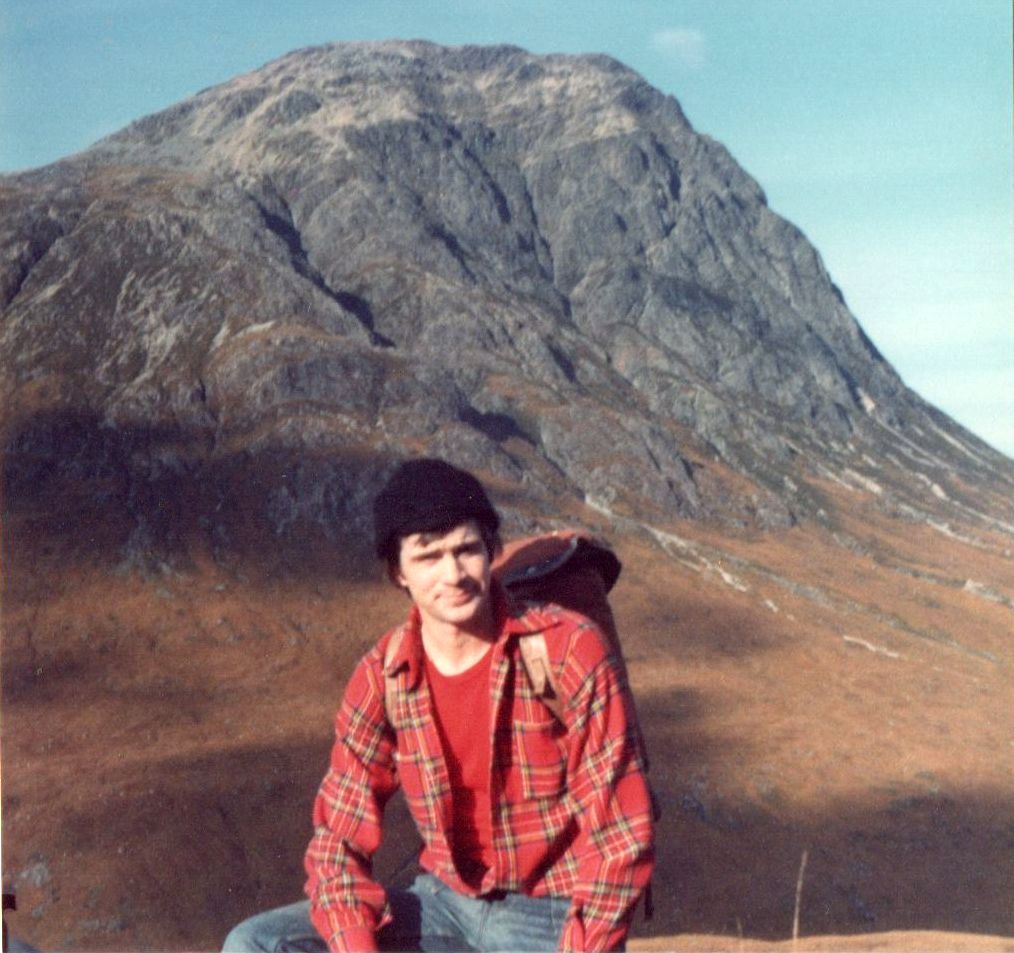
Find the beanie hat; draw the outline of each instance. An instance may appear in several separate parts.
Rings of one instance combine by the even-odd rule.
[[[471,519],[493,532],[498,528],[500,520],[481,483],[471,474],[439,459],[424,458],[401,463],[375,499],[373,506],[375,550],[379,558],[389,558],[401,538],[415,533],[448,530]]]

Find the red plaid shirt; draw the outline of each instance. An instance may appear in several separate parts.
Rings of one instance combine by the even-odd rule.
[[[336,743],[313,809],[315,831],[305,857],[313,924],[332,950],[374,949],[374,932],[389,919],[383,888],[372,879],[370,859],[380,843],[384,805],[400,784],[424,843],[419,864],[461,894],[476,895],[499,889],[537,896],[566,896],[573,901],[559,942],[562,950],[609,950],[624,942],[637,900],[650,878],[654,859],[651,803],[637,747],[630,696],[600,631],[587,618],[554,606],[516,606],[494,588],[499,637],[491,650],[491,812],[495,861],[477,890],[463,883],[454,865],[449,839],[452,814],[451,791],[424,673],[419,613],[413,608],[389,673],[397,673],[398,691],[390,723],[385,712],[383,663],[390,632],[361,661],[351,676],[336,718]],[[516,635],[543,631],[558,684],[566,702],[565,729],[534,693],[520,661]]]

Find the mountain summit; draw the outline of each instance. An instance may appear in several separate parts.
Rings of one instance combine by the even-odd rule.
[[[543,502],[561,497],[653,523],[685,518],[767,527],[827,517],[817,481],[880,488],[886,505],[922,514],[954,509],[990,525],[997,500],[1013,488],[1010,463],[910,392],[867,339],[803,234],[768,208],[764,194],[721,145],[691,129],[677,102],[605,56],[534,56],[513,47],[447,49],[420,41],[334,45],[299,51],[138,122],[63,163],[3,180],[2,352],[16,458],[44,456],[63,409],[102,423],[89,442],[144,429],[146,453],[170,454],[185,469],[265,444],[320,457],[330,451],[379,461],[425,449],[526,488]],[[343,492],[321,493],[316,467],[306,482],[293,475],[265,492],[282,522],[334,520]]]

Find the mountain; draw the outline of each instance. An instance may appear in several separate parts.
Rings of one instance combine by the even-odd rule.
[[[677,103],[605,57],[534,57],[514,48],[442,49],[422,43],[334,46],[299,52],[136,123],[78,157],[4,182],[4,325],[1,346],[19,456],[47,456],[47,422],[69,408],[121,432],[140,428],[183,464],[197,467],[243,446],[346,451],[384,459],[427,447],[515,483],[524,475],[543,502],[561,495],[660,520],[685,517],[775,527],[819,516],[823,501],[810,485],[830,473],[859,489],[877,483],[891,505],[927,512],[975,510],[987,526],[1010,489],[1010,464],[908,391],[863,333],[804,236],[767,207],[763,193],[720,145],[692,131]],[[320,492],[296,478],[279,519],[332,519]],[[977,488],[971,495],[954,482],[959,473]]]
[[[441,47],[419,41],[333,45],[298,51],[135,123],[75,157],[0,180],[0,326],[4,443],[4,701],[5,839],[21,889],[37,896],[35,927],[67,948],[208,944],[251,905],[298,891],[298,844],[336,686],[356,655],[402,607],[378,585],[368,558],[368,501],[392,461],[418,452],[448,457],[488,480],[511,532],[581,522],[614,538],[628,565],[616,602],[631,631],[632,668],[679,837],[703,851],[687,872],[675,845],[662,851],[673,893],[661,929],[779,935],[802,843],[822,838],[811,808],[859,783],[881,819],[912,822],[922,833],[887,847],[851,807],[820,862],[847,865],[823,884],[821,923],[830,933],[889,924],[1014,933],[998,888],[979,886],[980,919],[936,908],[927,924],[864,884],[902,855],[945,861],[930,840],[936,823],[991,856],[1014,837],[1010,783],[996,778],[997,742],[974,735],[981,712],[1002,711],[1011,647],[1014,464],[910,391],[864,333],[805,235],[769,208],[762,190],[719,143],[693,130],[677,103],[607,56],[534,56],[514,47]],[[861,782],[836,746],[869,710],[905,698],[951,704],[968,765],[922,736],[901,779],[882,777],[881,748],[853,737]],[[770,719],[810,736],[804,753],[830,780],[783,782],[801,767],[776,743],[769,758],[709,756],[690,729],[714,730],[720,671],[742,715],[735,727],[763,745]],[[769,888],[741,884],[731,844],[748,843],[786,866]],[[64,792],[60,830],[42,832],[40,794],[86,764],[99,768],[81,790]],[[205,872],[165,906],[168,855]],[[85,878],[118,850],[115,873]],[[899,719],[917,735],[927,720],[910,712]],[[919,675],[885,673],[884,664],[903,661]]]

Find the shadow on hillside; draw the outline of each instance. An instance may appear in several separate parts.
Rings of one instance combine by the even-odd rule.
[[[41,561],[53,569],[86,564],[94,568],[155,576],[192,569],[195,559],[205,558],[248,577],[361,575],[374,569],[365,541],[368,537],[369,503],[379,475],[391,461],[353,446],[317,452],[215,431],[212,427],[110,426],[93,413],[64,411],[40,414],[6,431],[2,476],[5,550],[18,562]]]
[[[792,937],[796,887],[805,850],[807,856],[800,907],[801,934],[813,935],[918,930],[1014,935],[1014,907],[1009,903],[1014,876],[1014,798],[1008,790],[942,790],[929,775],[920,790],[901,786],[892,796],[875,800],[872,793],[851,798],[831,797],[803,813],[781,787],[781,779],[766,768],[755,736],[731,738],[707,734],[707,709],[700,697],[687,691],[656,692],[638,702],[653,758],[651,779],[664,811],[657,830],[658,862],[654,883],[656,913],[653,921],[635,920],[634,933],[655,936],[696,933],[780,940]],[[728,763],[758,766],[747,773],[749,788],[730,789],[724,780]]]
[[[1008,793],[966,792],[946,797],[900,798],[886,810],[854,801],[822,804],[818,817],[799,818],[771,813],[755,803],[717,797],[712,804],[701,791],[683,794],[660,826],[660,861],[656,884],[656,903],[664,911],[641,931],[659,935],[689,932],[785,939],[792,935],[795,889],[804,851],[808,852],[801,897],[801,929],[804,935],[841,934],[904,930],[926,930],[1007,935],[1014,933],[1014,913],[1009,902],[1014,844],[1014,802]]]
[[[103,795],[76,811],[54,818],[33,858],[46,866],[46,875],[23,884],[24,908],[34,908],[33,918],[52,936],[50,918],[66,926],[67,934],[56,941],[60,947],[217,950],[231,926],[255,912],[303,898],[302,857],[309,836],[312,799],[327,762],[330,740],[317,743],[242,748],[200,758],[179,756],[96,766],[106,776]],[[416,836],[400,796],[388,809],[388,842],[375,858],[378,876],[404,881],[415,855]],[[70,866],[57,869],[57,857]]]
[[[35,908],[41,927],[52,935],[50,919],[57,920],[71,932],[58,945],[91,949],[218,949],[230,925],[258,908],[296,900],[301,890],[302,849],[308,836],[311,800],[327,758],[327,745],[301,744],[276,748],[244,748],[214,756],[153,758],[148,762],[103,767],[108,779],[101,799],[59,819],[57,837],[47,831],[44,858],[68,854],[74,869],[52,872],[52,879],[27,898]],[[85,914],[70,915],[64,904],[83,901]]]
[[[195,426],[111,425],[94,413],[64,410],[40,413],[6,425],[0,481],[3,547],[10,570],[3,584],[17,599],[27,587],[19,585],[22,576],[58,576],[66,570],[88,569],[158,580],[209,566],[248,582],[297,578],[301,584],[377,578],[380,574],[372,548],[371,504],[394,458],[360,443],[341,444],[334,434],[311,446],[286,445],[284,436],[260,434],[219,430],[210,422]],[[524,487],[500,485],[496,494],[501,503],[523,509],[528,501]],[[316,426],[311,413],[306,426]]]

